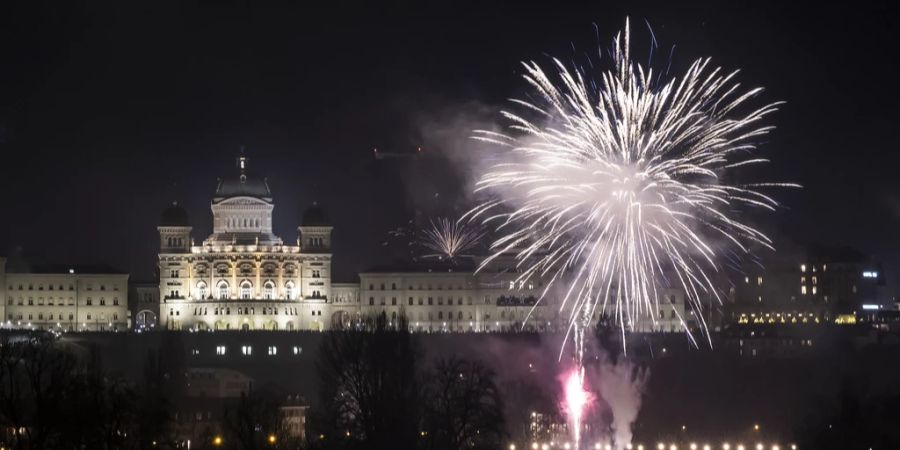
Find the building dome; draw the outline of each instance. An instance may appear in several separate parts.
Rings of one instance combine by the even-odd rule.
[[[261,199],[267,202],[271,203],[272,195],[265,178],[258,177],[248,173],[247,166],[247,158],[241,154],[237,161],[239,170],[239,174],[220,179],[215,193],[214,204],[227,198],[240,197],[249,197]]]
[[[216,198],[227,198],[243,196],[264,199],[271,199],[271,192],[265,179],[244,174],[239,175],[241,176],[223,178],[218,184],[215,195]]]
[[[303,212],[301,226],[329,226],[330,224],[326,213],[324,209],[314,202],[313,205],[308,208]]]
[[[160,220],[160,226],[189,226],[188,214],[184,209],[178,206],[177,202],[174,202],[162,212]]]

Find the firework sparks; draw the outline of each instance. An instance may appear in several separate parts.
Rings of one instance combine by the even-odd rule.
[[[428,249],[437,253],[425,255],[427,257],[437,257],[442,259],[453,260],[464,255],[466,251],[472,250],[484,236],[483,230],[466,222],[460,221],[454,221],[447,218],[441,218],[431,221],[431,228],[423,230],[421,244]]]
[[[583,415],[591,400],[591,395],[584,387],[584,367],[575,367],[571,371],[565,378],[564,385],[564,408],[570,422],[570,426],[573,431],[573,438],[575,442],[575,449],[580,449],[582,421]]]
[[[736,73],[712,67],[708,58],[694,61],[683,75],[667,78],[630,59],[629,28],[627,21],[625,30],[614,38],[613,67],[592,77],[582,69],[569,69],[557,59],[550,73],[534,62],[523,63],[532,101],[512,100],[518,111],[501,113],[509,123],[508,132],[477,131],[476,138],[508,148],[505,158],[482,175],[476,190],[492,192],[494,198],[472,209],[465,217],[496,226],[499,237],[491,244],[491,259],[503,254],[514,254],[519,263],[520,280],[538,276],[549,280],[542,298],[552,286],[565,284],[560,310],[569,313],[569,335],[575,342],[576,361],[583,359],[583,331],[599,311],[613,317],[623,335],[642,319],[656,322],[665,289],[679,287],[708,338],[701,307],[703,298],[721,300],[712,278],[724,256],[746,254],[754,243],[771,248],[771,241],[761,232],[740,220],[734,211],[746,207],[774,210],[778,203],[762,191],[768,187],[795,185],[779,183],[732,184],[726,177],[734,168],[762,164],[767,160],[753,156],[754,142],[773,129],[762,121],[778,108],[777,102],[753,109],[746,104],[763,89],[743,90],[735,80]]]

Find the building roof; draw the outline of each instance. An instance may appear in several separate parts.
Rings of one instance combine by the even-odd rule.
[[[470,258],[459,258],[453,261],[439,260],[430,258],[416,261],[403,261],[388,265],[384,265],[372,267],[362,273],[372,274],[379,273],[473,273],[476,268],[475,262]]]
[[[265,178],[256,176],[248,171],[247,166],[247,158],[242,154],[237,161],[239,173],[234,175],[219,179],[215,195],[216,202],[225,198],[240,197],[250,197],[262,199],[271,203],[272,197],[270,189]]]
[[[329,226],[330,224],[327,214],[323,208],[314,202],[312,206],[308,207],[303,213],[301,222],[301,226]]]
[[[242,174],[242,175],[220,179],[215,195],[216,198],[226,198],[239,197],[243,196],[271,200],[272,196],[268,185],[265,179],[258,177]]]
[[[39,264],[32,265],[25,270],[10,270],[9,273],[22,273],[45,274],[107,274],[126,275],[129,273],[117,269],[109,265],[103,264],[81,265],[51,264]]]
[[[177,202],[173,202],[170,206],[163,210],[160,219],[159,226],[189,226],[188,214],[182,207],[178,206]]]

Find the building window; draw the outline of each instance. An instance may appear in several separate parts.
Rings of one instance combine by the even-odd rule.
[[[251,356],[252,354],[252,346],[247,345],[243,345],[245,346],[242,346],[242,355],[247,356]]]
[[[246,300],[251,299],[252,293],[252,285],[248,282],[246,281],[241,284],[240,289],[240,298]]]
[[[763,277],[762,276],[758,276],[757,279],[757,283],[758,285],[762,285],[763,281]]]
[[[267,350],[267,354],[270,356],[274,356],[277,355],[277,347],[275,346],[268,346]]]
[[[208,294],[208,291],[206,283],[201,281],[197,285],[197,290],[199,299],[206,299]]]
[[[218,345],[217,347],[216,345],[216,355],[221,356],[225,355],[226,353],[226,346],[222,345]]]
[[[293,299],[294,295],[293,290],[294,290],[294,286],[292,282],[288,282],[285,286],[285,297],[288,301],[289,300]]]
[[[807,293],[807,288],[804,284],[802,287],[801,285],[801,293],[802,295],[806,295]]]
[[[219,283],[218,288],[218,295],[219,299],[224,300],[229,298],[229,288],[227,283],[223,281]]]
[[[294,356],[295,355],[300,355],[302,352],[302,348],[298,346],[293,346],[292,351]]]
[[[264,297],[265,299],[270,300],[274,298],[274,284],[271,282],[266,282],[264,286]]]

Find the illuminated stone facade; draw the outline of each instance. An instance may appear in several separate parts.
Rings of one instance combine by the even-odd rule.
[[[272,232],[273,199],[266,180],[248,174],[246,158],[240,157],[238,173],[231,177],[220,180],[211,205],[213,216],[213,233],[199,245],[195,245],[186,212],[175,204],[165,210],[158,228],[160,236],[159,270],[160,278],[160,326],[167,329],[270,330],[321,330],[326,327],[331,286],[331,230],[323,210],[315,205],[305,211],[295,245],[286,244]]]
[[[130,329],[127,304],[128,274],[114,273],[111,269],[98,267],[58,266],[34,267],[24,271],[6,272],[6,258],[0,258],[0,284],[4,299],[2,313],[4,327],[64,331],[124,331]]]

